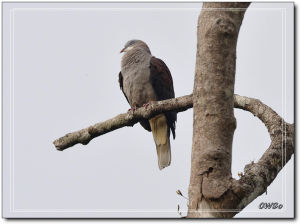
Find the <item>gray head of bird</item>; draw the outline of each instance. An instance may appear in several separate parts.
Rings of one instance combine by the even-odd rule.
[[[121,53],[126,53],[134,49],[140,48],[146,51],[151,54],[150,50],[146,43],[140,40],[132,39],[134,40],[131,40],[127,41],[124,47],[120,52]]]

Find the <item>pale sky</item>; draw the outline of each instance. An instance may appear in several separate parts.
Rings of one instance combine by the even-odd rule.
[[[4,192],[4,209],[6,216],[21,217],[178,217],[177,208],[178,203],[184,216],[187,210],[186,200],[175,193],[178,188],[187,196],[189,182],[192,139],[192,109],[178,114],[178,118],[175,141],[171,140],[172,152],[172,165],[162,171],[158,169],[155,145],[151,134],[138,125],[131,128],[123,128],[97,138],[85,146],[77,145],[62,152],[56,150],[52,143],[56,138],[127,111],[130,107],[119,88],[118,79],[121,56],[119,52],[129,39],[141,39],[147,43],[153,55],[164,60],[172,73],[176,97],[192,93],[195,66],[197,18],[201,9],[202,3],[145,3],[141,4],[81,3],[46,3],[42,4],[4,3],[4,75],[3,79],[4,93]],[[245,15],[238,39],[235,94],[258,98],[272,108],[288,122],[294,123],[293,16],[293,3],[252,3]],[[262,123],[250,113],[236,109],[237,128],[234,135],[232,169],[233,177],[238,178],[238,172],[242,172],[245,165],[259,159],[270,143],[268,132]],[[294,156],[268,189],[268,193],[257,198],[235,217],[292,217],[294,207]],[[260,202],[276,202],[284,204],[282,210],[258,210]]]

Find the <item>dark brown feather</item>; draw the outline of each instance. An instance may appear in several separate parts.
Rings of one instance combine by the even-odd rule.
[[[176,97],[175,96],[172,77],[170,72],[168,68],[164,62],[160,59],[153,57],[152,56],[150,63],[150,81],[152,85],[156,95],[157,99],[157,101],[164,100],[172,98]],[[167,119],[168,125],[172,132],[173,137],[175,140],[175,127],[176,129],[175,123],[177,119],[177,113],[175,112],[166,112],[165,115]]]

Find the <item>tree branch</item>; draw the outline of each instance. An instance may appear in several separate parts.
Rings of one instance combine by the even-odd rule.
[[[66,135],[54,141],[53,143],[57,149],[61,151],[68,148],[80,143],[84,145],[88,144],[92,139],[115,130],[123,127],[132,126],[137,123],[142,119],[148,119],[160,113],[170,111],[182,112],[187,110],[193,107],[193,103],[192,94],[172,99],[161,101],[156,102],[152,102],[147,109],[144,107],[139,108],[133,113],[129,112],[117,115],[117,116],[106,121],[97,123],[86,128],[81,130],[66,134]],[[274,127],[271,126],[272,122],[278,119],[277,116],[281,119],[273,110],[256,99],[250,98],[244,96],[240,96],[235,94],[234,99],[234,104],[235,108],[243,109],[250,112],[262,120],[263,123],[265,123],[268,129],[269,133],[275,132]],[[264,113],[260,113],[265,109]],[[264,115],[268,114],[268,116]]]
[[[294,152],[294,124],[290,124],[284,121],[277,113],[257,99],[253,99],[246,97],[237,96],[235,98],[235,106],[248,111],[259,118],[265,125],[271,137],[271,143],[269,147],[257,163],[251,163],[245,166],[244,171],[244,175],[238,180],[232,180],[232,191],[241,199],[237,201],[236,208],[238,209],[242,209],[260,195],[266,192],[267,188],[273,181],[281,170],[290,159]]]
[[[120,114],[113,118],[103,122],[98,123],[89,127],[75,132],[69,133],[53,142],[57,150],[61,151],[74,145],[80,143],[84,145],[88,144],[92,139],[99,136],[123,127],[132,126],[137,123],[142,119],[148,119],[157,115],[163,112],[172,111],[181,112],[186,110],[192,107],[192,95],[185,96],[167,100],[155,102],[151,102],[151,103],[147,108],[143,107],[137,109],[137,111]]]

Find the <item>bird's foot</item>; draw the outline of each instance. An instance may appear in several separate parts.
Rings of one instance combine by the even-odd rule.
[[[151,101],[147,102],[149,103],[143,104],[143,107],[145,107],[146,111],[151,103]]]
[[[137,107],[135,106],[133,107],[132,107],[127,111],[133,114],[137,109]]]

